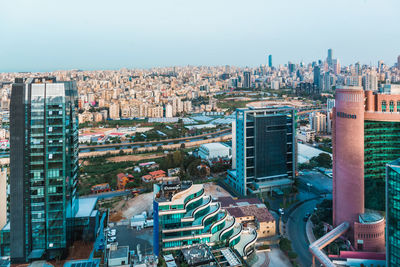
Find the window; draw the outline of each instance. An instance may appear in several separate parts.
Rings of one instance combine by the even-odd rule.
[[[386,102],[387,101],[383,100],[381,105],[382,107],[382,112],[386,112]]]
[[[394,101],[391,100],[389,104],[389,110],[390,112],[394,112]]]
[[[397,101],[397,112],[400,112],[400,101]]]

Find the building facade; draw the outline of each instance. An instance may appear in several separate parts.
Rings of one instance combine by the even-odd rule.
[[[365,159],[368,156],[365,150],[369,143],[365,139],[366,134],[364,126],[366,121],[376,116],[389,120],[391,115],[385,117],[385,114],[369,112],[368,102],[369,104],[368,91],[366,94],[362,87],[344,87],[336,89],[336,97],[335,106],[332,111],[333,113],[333,132],[332,136],[333,150],[333,222],[335,227],[344,222],[348,222],[351,225],[347,235],[355,248],[359,250],[374,251],[383,251],[385,246],[385,220],[379,213],[365,210],[365,200],[364,183],[365,169],[364,165]],[[375,135],[380,136],[383,131],[376,131]],[[383,157],[382,161],[388,160],[388,157]]]
[[[400,198],[399,200],[400,192],[400,158],[386,165],[386,217],[387,221],[386,238],[386,266],[400,266],[400,223],[399,225],[400,217]]]
[[[259,108],[249,107],[251,108],[237,109],[236,114],[235,134],[236,142],[236,169],[228,171],[227,182],[231,185],[234,190],[243,195],[269,190],[275,187],[287,186],[291,184],[295,175],[295,110],[290,107],[275,107]]]
[[[12,87],[11,100],[11,121],[10,128],[11,138],[10,161],[10,187],[11,191],[10,222],[10,250],[12,262],[24,262],[44,257],[54,257],[64,252],[72,238],[73,227],[72,220],[79,208],[79,204],[77,196],[78,170],[78,145],[77,90],[75,82],[57,82],[55,78],[33,78],[25,79],[17,78]]]
[[[193,184],[189,181],[175,183],[160,183],[154,185],[153,211],[154,209],[153,246],[154,254],[159,255],[161,251],[174,251],[200,244],[206,244],[210,245],[221,244],[235,249],[241,256],[245,258],[254,252],[254,246],[257,239],[257,233],[255,229],[248,229],[238,222],[223,208],[219,202],[214,202],[211,196],[206,195],[202,184]]]

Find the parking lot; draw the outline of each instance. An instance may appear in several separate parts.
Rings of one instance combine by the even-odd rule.
[[[118,242],[118,246],[129,246],[129,251],[135,250],[135,253],[137,253],[137,245],[140,245],[140,250],[142,254],[151,254],[153,247],[153,228],[151,227],[143,229],[139,231],[135,229],[131,229],[129,226],[123,225],[118,226],[110,227],[112,229],[116,229],[116,242]]]

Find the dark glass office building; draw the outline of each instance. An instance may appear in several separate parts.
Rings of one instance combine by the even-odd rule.
[[[267,107],[263,108],[251,107],[249,108],[236,110],[236,125],[234,129],[235,133],[232,142],[236,143],[236,169],[228,171],[227,182],[239,193],[243,195],[250,193],[256,193],[286,186],[291,184],[295,175],[295,110],[290,107]]]
[[[10,188],[11,192],[10,207],[10,253],[12,262],[24,262],[44,258],[52,258],[63,254],[71,241],[73,233],[73,219],[79,208],[77,193],[78,173],[78,143],[77,90],[75,82],[57,82],[55,78],[17,78],[12,86],[10,112]]]
[[[400,158],[386,165],[386,259],[387,263],[386,266],[400,266]]]

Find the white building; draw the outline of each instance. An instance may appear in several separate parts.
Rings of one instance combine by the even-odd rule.
[[[173,116],[173,107],[172,105],[168,103],[165,108],[165,117],[168,118],[172,118]]]
[[[221,143],[210,143],[208,144],[204,144],[200,146],[199,151],[199,156],[203,159],[209,160],[210,161],[214,159],[222,158],[227,159],[232,157],[232,149],[228,145]]]

